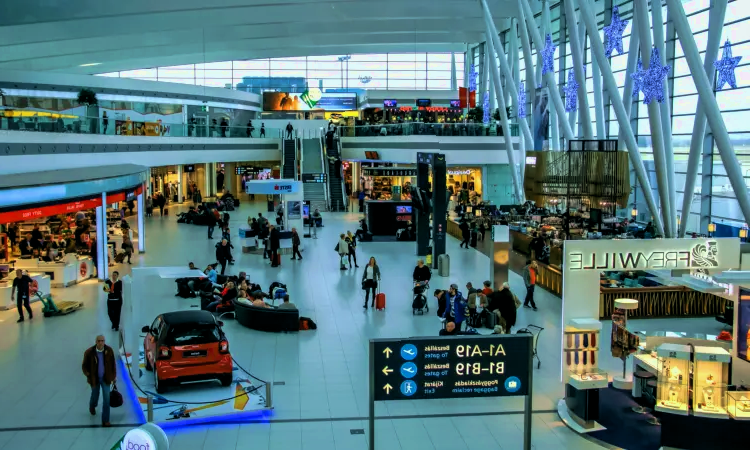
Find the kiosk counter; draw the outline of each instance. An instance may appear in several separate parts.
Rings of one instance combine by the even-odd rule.
[[[39,273],[48,275],[49,282],[52,287],[66,287],[86,280],[92,277],[95,272],[95,268],[92,258],[88,256],[80,256],[73,254],[66,254],[62,260],[54,262],[46,262],[35,259],[20,259],[16,261],[15,268],[26,270],[30,273]],[[45,290],[40,288],[42,292],[49,292],[49,288]]]

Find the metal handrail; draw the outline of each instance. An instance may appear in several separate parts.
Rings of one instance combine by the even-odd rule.
[[[329,176],[330,178],[329,169],[327,151],[325,143],[325,133],[321,133],[320,137],[321,153],[321,159],[322,169],[326,175],[326,183],[324,183],[324,191],[326,206],[328,211],[332,210],[331,209],[331,205],[329,183]],[[323,129],[321,127],[321,132]]]

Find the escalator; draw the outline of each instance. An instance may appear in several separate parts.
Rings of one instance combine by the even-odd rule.
[[[347,203],[348,200],[344,192],[343,181],[341,171],[341,165],[334,162],[336,160],[340,161],[340,139],[335,139],[330,147],[326,149],[328,158],[328,175],[329,189],[330,211],[346,211],[348,206]]]
[[[324,158],[322,148],[321,139],[316,138],[302,140],[302,163],[301,172],[304,174],[316,174],[325,173],[323,163]],[[303,183],[303,190],[304,200],[310,201],[312,210],[317,209],[324,211],[328,210],[327,205],[326,185],[323,183]]]
[[[296,179],[296,139],[283,139],[282,156],[282,179]]]

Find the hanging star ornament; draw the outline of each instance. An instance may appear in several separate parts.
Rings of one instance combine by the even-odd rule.
[[[643,72],[642,61],[640,57],[638,58],[636,71],[630,76],[633,80],[632,97],[635,100],[637,100],[639,96],[639,92],[641,91],[641,87],[643,80]]]
[[[644,93],[644,97],[643,104],[650,104],[654,98],[660,104],[665,100],[663,83],[666,76],[670,69],[669,65],[662,66],[658,50],[656,47],[652,47],[649,68],[645,70],[641,69],[633,75],[634,81],[637,80],[636,75],[640,74],[641,78],[640,90]]]
[[[526,98],[527,100],[526,94],[525,87],[524,83],[520,83],[518,92],[517,111],[517,116],[520,118],[526,118]]]
[[[567,82],[563,90],[565,97],[565,108],[566,112],[571,112],[577,110],[577,99],[579,84],[576,82],[575,77],[573,70],[570,70],[568,76]]]
[[[469,77],[469,91],[476,91],[477,87],[477,73],[476,68],[474,64],[470,64]]]
[[[557,47],[553,44],[552,39],[550,34],[547,34],[545,40],[545,45],[541,52],[543,65],[542,70],[542,76],[548,72],[554,73],[554,54]]]
[[[615,6],[612,11],[611,24],[602,28],[606,37],[606,43],[605,54],[608,58],[612,56],[612,52],[616,49],[619,54],[623,54],[623,35],[628,22],[627,20],[622,20],[619,15],[619,8]]]
[[[727,39],[724,45],[722,57],[720,60],[713,62],[714,66],[718,72],[717,85],[716,89],[721,90],[725,84],[729,84],[733,89],[737,88],[735,75],[735,71],[742,57],[733,57],[732,53],[731,42]]]

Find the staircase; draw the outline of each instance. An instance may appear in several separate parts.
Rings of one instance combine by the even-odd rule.
[[[315,138],[313,139],[304,139],[302,144],[302,173],[310,174],[311,173],[324,173],[322,148],[320,139]],[[325,184],[321,183],[303,183],[304,200],[310,201],[311,206],[311,210],[318,209],[322,211],[327,211],[327,205]]]
[[[335,165],[329,161],[325,162],[329,164],[328,171],[329,191],[331,211],[346,211],[347,207],[346,199],[343,190],[343,184],[340,171],[337,171]],[[340,144],[340,140],[336,139],[332,147],[327,149],[327,155],[330,157],[339,158],[340,156],[339,148]]]
[[[295,173],[296,171],[296,140],[292,139],[284,139],[283,142],[282,155],[283,159],[282,178],[285,179],[296,179]]]

